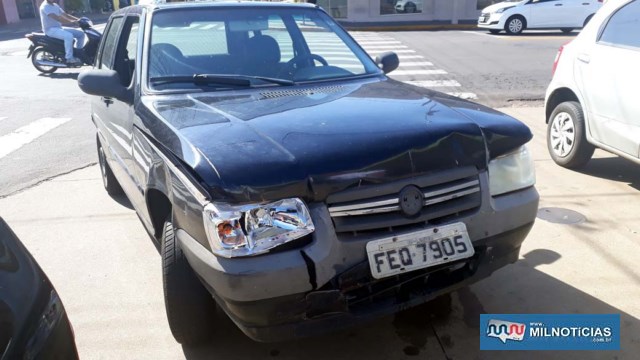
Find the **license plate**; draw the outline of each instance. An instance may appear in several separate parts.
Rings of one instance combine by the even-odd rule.
[[[372,276],[377,279],[438,265],[473,256],[474,250],[464,222],[447,225],[428,229],[412,233],[404,234],[368,242],[366,248]]]

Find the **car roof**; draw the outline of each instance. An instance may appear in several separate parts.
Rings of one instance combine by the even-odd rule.
[[[212,8],[223,7],[227,8],[231,7],[244,8],[249,7],[272,8],[292,7],[295,8],[319,8],[319,6],[311,3],[298,3],[282,1],[278,2],[247,0],[238,0],[234,1],[226,0],[209,0],[207,1],[183,2],[155,3],[151,4],[134,5],[123,8],[113,13],[112,15],[121,15],[135,13],[141,13],[143,9],[147,9],[151,11],[166,9],[200,8]]]

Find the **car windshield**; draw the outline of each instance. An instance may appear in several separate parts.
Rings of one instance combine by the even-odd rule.
[[[284,86],[302,82],[355,77],[380,73],[378,67],[358,45],[326,14],[314,8],[270,7],[219,7],[159,10],[153,17],[148,62],[148,76],[151,87],[157,90],[195,88],[221,89],[256,86]]]

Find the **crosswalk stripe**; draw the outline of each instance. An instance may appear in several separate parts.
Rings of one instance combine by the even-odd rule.
[[[390,45],[379,45],[381,46],[375,45],[364,45],[363,47],[366,49],[378,49],[386,51],[396,51],[396,49],[407,49],[408,47],[404,45],[388,46]]]
[[[444,70],[437,69],[435,70],[425,70],[419,69],[421,70],[396,70],[389,74],[392,76],[398,76],[419,75],[437,75],[446,74],[448,73]]]
[[[71,118],[41,118],[6,135],[0,137],[0,159],[12,152],[31,142],[39,137],[61,125],[71,120]]]
[[[416,53],[416,51],[414,50],[407,50],[403,49],[399,50],[382,50],[378,49],[374,50],[370,50],[370,51],[365,48],[366,51],[371,54],[376,54],[383,53],[388,51],[392,51],[396,53],[397,54],[403,54]]]
[[[460,87],[461,85],[458,81],[452,80],[425,80],[421,81],[405,81],[405,83],[421,87],[429,88],[434,87]]]
[[[403,44],[399,41],[371,41],[367,40],[365,41],[358,41],[359,44],[363,46],[372,45],[396,45]]]
[[[453,96],[463,99],[468,100],[473,100],[477,99],[477,94],[468,92],[449,92],[446,94]]]
[[[8,117],[0,117],[0,121],[1,121],[7,118]]]
[[[402,62],[400,63],[400,67],[406,67],[425,66],[433,66],[433,63],[425,61],[421,61],[423,62]]]

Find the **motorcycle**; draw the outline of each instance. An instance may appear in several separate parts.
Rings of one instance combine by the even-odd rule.
[[[93,28],[93,24],[90,19],[83,17],[78,22],[79,26],[84,32],[87,38],[84,46],[80,49],[74,48],[74,57],[79,58],[83,64],[73,65],[67,64],[65,60],[65,53],[64,42],[65,41],[47,36],[43,33],[32,33],[25,35],[32,43],[29,48],[29,52],[26,58],[31,58],[32,64],[38,71],[48,74],[55,72],[59,68],[68,68],[79,67],[85,65],[93,65],[102,34]]]

